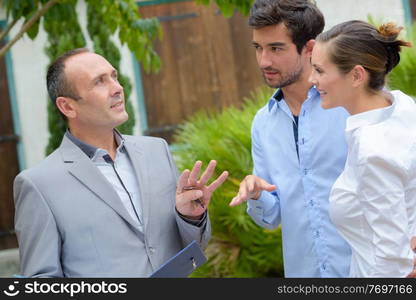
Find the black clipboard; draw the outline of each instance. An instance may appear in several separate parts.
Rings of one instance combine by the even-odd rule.
[[[186,247],[173,256],[154,272],[150,276],[150,278],[181,278],[188,277],[193,271],[206,262],[207,259],[204,254],[198,243],[194,240]]]

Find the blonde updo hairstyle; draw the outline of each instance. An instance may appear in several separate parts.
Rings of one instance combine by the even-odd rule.
[[[328,49],[329,57],[332,63],[336,65],[341,72],[345,74],[349,72],[357,65],[361,65],[369,74],[368,87],[370,91],[377,91],[382,89],[385,83],[385,76],[400,62],[400,57],[399,53],[402,46],[411,46],[410,43],[397,39],[402,27],[398,27],[393,23],[387,23],[382,25],[377,29],[372,25],[362,21],[354,20],[342,23],[335,26],[329,30],[318,35],[317,42],[330,42]]]

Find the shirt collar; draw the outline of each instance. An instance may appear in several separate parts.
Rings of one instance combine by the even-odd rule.
[[[352,131],[360,127],[379,123],[389,117],[393,112],[395,108],[396,102],[393,96],[391,96],[392,105],[383,108],[375,109],[352,115],[347,118],[346,125],[346,132]]]
[[[275,103],[281,101],[283,98],[283,93],[281,89],[279,87],[279,90],[278,88],[270,99],[268,105],[268,107],[269,113],[273,107]]]
[[[278,88],[270,99],[268,105],[268,111],[270,112],[274,105],[276,103],[280,102],[284,97],[282,89]],[[316,88],[315,86],[312,86],[308,92],[307,99],[319,95],[319,93]]]
[[[98,150],[103,150],[101,149],[86,143],[74,136],[70,133],[69,128],[64,135],[68,138],[77,146],[92,160],[94,156]],[[114,129],[114,134],[116,141],[117,146],[118,144],[117,150],[118,152],[123,150],[124,148],[124,139],[118,130]]]

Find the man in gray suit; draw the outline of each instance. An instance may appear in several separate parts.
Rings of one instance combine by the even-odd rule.
[[[128,117],[125,107],[123,88],[117,80],[117,72],[105,58],[86,49],[75,49],[58,58],[48,69],[47,84],[49,95],[67,121],[68,129],[59,148],[37,165],[20,173],[15,179],[14,194],[16,211],[15,227],[19,244],[22,275],[30,277],[146,277],[194,239],[204,248],[210,237],[210,224],[207,210],[212,192],[227,179],[228,173],[224,172],[208,186],[207,182],[214,172],[216,161],[211,161],[200,178],[201,162],[196,162],[192,170],[185,170],[178,179],[177,170],[166,143],[163,139],[142,136],[138,137],[121,135],[115,128],[126,121]]]

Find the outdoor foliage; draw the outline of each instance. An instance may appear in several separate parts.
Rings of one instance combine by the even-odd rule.
[[[254,1],[255,0],[215,0],[216,5],[217,4],[221,11],[224,16],[228,17],[232,16],[235,11],[236,9],[245,15],[248,15],[251,6]],[[196,3],[207,5],[210,3],[210,0],[196,0]]]
[[[246,212],[246,204],[231,208],[228,204],[238,191],[240,181],[247,175],[252,173],[251,144],[250,129],[252,120],[257,110],[267,102],[271,93],[270,89],[264,88],[252,94],[251,99],[245,99],[242,108],[229,107],[221,112],[203,111],[197,113],[185,123],[181,125],[175,137],[174,154],[179,170],[190,169],[196,160],[202,160],[205,166],[212,158],[218,161],[215,177],[225,170],[229,171],[230,175],[226,182],[214,193],[209,208],[213,234],[206,251],[209,261],[192,275],[196,277],[283,277],[283,270],[280,228],[275,230],[269,230],[262,228],[254,223]]]
[[[388,85],[390,89],[394,90],[398,89],[411,96],[416,97],[416,24],[415,22],[406,35],[403,36],[406,40],[412,43],[413,47],[403,47],[400,55],[401,59],[399,64],[392,70],[388,77]]]
[[[143,66],[146,71],[154,71],[159,69],[160,65],[160,61],[157,54],[153,49],[153,42],[161,33],[161,28],[157,19],[143,19],[140,17],[136,1],[132,0],[85,0],[87,8],[99,12],[99,16],[95,19],[89,16],[88,22],[97,21],[105,28],[108,34],[107,38],[110,38],[113,34],[117,36],[122,44],[126,44]],[[55,26],[62,29],[60,33],[61,44],[70,42],[71,31],[75,30],[79,31],[78,16],[74,13],[78,0],[1,0],[0,4],[6,9],[8,27],[0,34],[0,40],[4,38],[17,23],[20,19],[24,21],[16,35],[8,39],[10,40],[0,52],[0,56],[4,54],[3,50],[14,43],[25,34],[32,39],[36,38],[38,33],[41,20],[49,20],[50,27]],[[94,36],[89,32],[91,40],[94,40]],[[73,26],[76,22],[77,26]]]
[[[416,97],[416,32],[416,22],[414,22],[412,26],[410,26],[401,32],[400,37],[402,39],[408,41],[412,43],[412,47],[402,47],[400,54],[400,62],[388,75],[386,84],[390,90],[400,90],[405,93],[411,96]],[[368,22],[378,28],[384,22],[382,18],[376,19],[372,15],[368,15]]]

